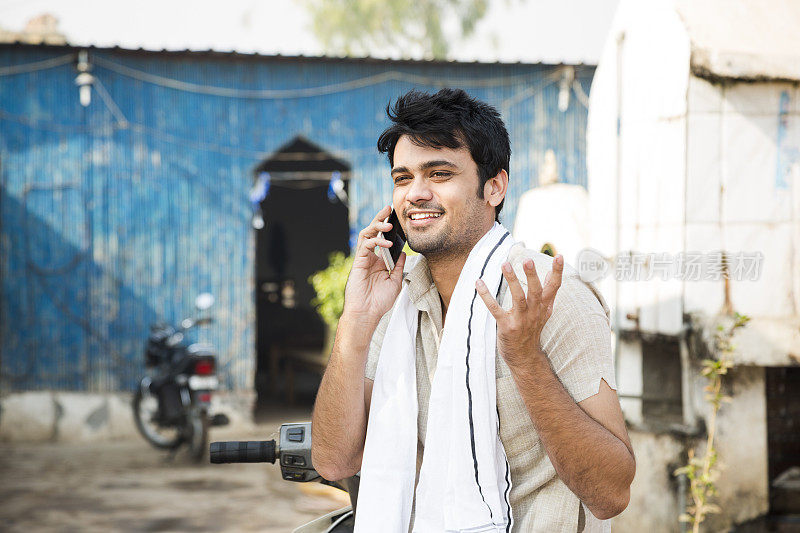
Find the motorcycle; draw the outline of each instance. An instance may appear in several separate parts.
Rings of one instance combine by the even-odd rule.
[[[213,392],[218,388],[218,378],[216,374],[216,350],[209,344],[196,343],[187,345],[185,341],[187,332],[195,327],[213,323],[213,317],[185,318],[178,327],[162,322],[151,325],[145,351],[145,363],[148,373],[141,381],[133,397],[132,406],[136,426],[145,439],[157,448],[175,451],[185,443],[188,447],[190,456],[196,461],[201,461],[206,451],[209,427],[228,424],[228,418],[221,414],[209,418],[209,409]],[[214,304],[214,297],[207,292],[196,296],[195,307],[200,312],[206,311]]]
[[[279,463],[283,480],[295,482],[304,482],[317,481],[349,493],[351,505],[331,512],[295,529],[293,533],[353,533],[357,497],[360,478],[359,474],[339,481],[329,481],[322,478],[313,467],[311,460],[311,422],[281,424],[278,440],[214,442],[210,444],[210,462],[214,464],[233,463]]]

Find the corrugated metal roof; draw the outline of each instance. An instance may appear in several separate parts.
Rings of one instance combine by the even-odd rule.
[[[102,51],[130,54],[181,56],[200,57],[204,56],[213,58],[228,57],[247,60],[247,59],[285,61],[357,62],[364,63],[407,64],[458,64],[481,65],[522,65],[545,66],[582,66],[595,67],[596,65],[580,62],[573,63],[567,62],[524,62],[520,61],[512,62],[461,61],[457,60],[396,59],[365,56],[361,57],[324,55],[291,55],[275,54],[245,53],[236,51],[200,50],[185,49],[181,50],[136,48],[87,46],[38,44],[32,44],[19,41],[0,43],[0,47],[12,47],[39,48],[51,50],[79,50]]]

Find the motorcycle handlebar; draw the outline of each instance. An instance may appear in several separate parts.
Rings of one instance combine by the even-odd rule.
[[[213,442],[210,446],[210,462],[215,464],[232,463],[255,463],[264,462],[273,463],[276,461],[277,453],[275,440],[267,441],[241,441]]]

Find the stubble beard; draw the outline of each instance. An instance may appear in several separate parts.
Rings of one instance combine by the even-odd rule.
[[[435,257],[445,257],[451,255],[455,252],[456,244],[454,241],[452,228],[448,223],[446,227],[437,233],[429,231],[412,234],[408,231],[408,244],[410,249],[428,258]]]
[[[468,255],[483,235],[479,226],[468,219],[460,223],[444,218],[445,227],[436,232],[432,231],[413,233],[415,230],[406,231],[409,249],[425,256],[427,260],[437,260],[449,259]],[[459,226],[464,230],[458,235],[454,228]],[[476,208],[480,199],[475,198]]]

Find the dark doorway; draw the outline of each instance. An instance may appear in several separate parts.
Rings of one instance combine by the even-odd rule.
[[[768,462],[769,493],[770,513],[778,515],[800,515],[800,367],[767,367],[765,371],[766,379]]]
[[[264,226],[256,232],[255,276],[256,282],[257,359],[255,383],[258,401],[256,411],[277,401],[308,403],[313,400],[321,375],[327,327],[311,303],[316,293],[308,280],[311,274],[326,267],[330,252],[341,251],[349,255],[349,227],[348,206],[337,197],[330,199],[328,193],[332,172],[339,172],[344,180],[346,194],[349,166],[306,139],[297,136],[255,169],[255,176],[268,171],[271,183],[267,197],[260,203]],[[301,365],[295,364],[305,360],[315,364]]]
[[[664,338],[660,337],[642,339],[642,370],[643,380],[642,415],[646,422],[653,425],[666,425],[683,422],[681,365],[679,343],[671,338]]]

